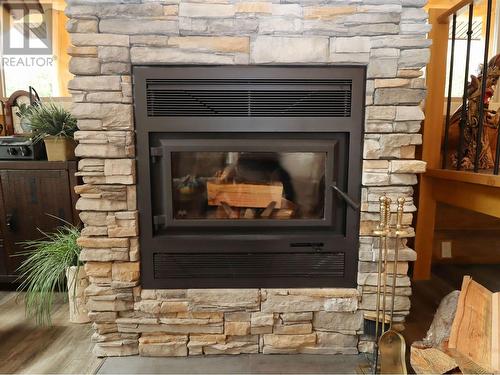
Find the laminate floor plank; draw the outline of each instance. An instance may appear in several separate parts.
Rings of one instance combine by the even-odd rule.
[[[53,314],[53,325],[49,327],[39,327],[31,320],[26,318],[22,299],[14,292],[0,292],[0,373],[21,373],[54,374],[58,373],[77,374],[92,374],[96,372],[103,360],[95,357],[92,353],[92,346],[91,339],[92,329],[90,324],[73,324],[68,321],[68,305],[61,294],[57,297]]]
[[[0,373],[33,373],[46,374],[50,373],[93,374],[100,368],[104,360],[96,358],[91,351],[93,346],[90,339],[92,333],[91,324],[72,324],[68,322],[68,306],[60,295],[56,300],[52,327],[39,327],[32,321],[25,317],[23,301],[12,291],[0,291]],[[498,276],[499,266],[453,265],[439,265],[434,268],[432,280],[413,283],[412,307],[404,333],[408,349],[412,342],[423,338],[433,318],[436,309],[443,297],[451,291],[459,288],[463,275],[469,275],[492,291],[498,291],[500,282]],[[122,364],[128,361],[106,360],[106,372],[123,372]],[[138,363],[147,364],[155,361],[145,358],[134,358]],[[195,364],[188,360],[189,364]]]
[[[141,357],[137,356],[108,358],[99,370],[97,374],[236,374],[363,374],[362,369],[368,369],[368,362],[365,355],[327,355],[305,354],[275,354],[271,355],[263,354],[242,354],[240,355],[226,355],[158,358],[160,357]]]

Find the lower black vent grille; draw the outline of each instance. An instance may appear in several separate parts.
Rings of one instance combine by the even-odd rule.
[[[299,253],[165,253],[154,253],[154,279],[161,279],[223,278],[229,279],[248,278],[313,277],[325,277],[340,278],[344,277],[345,261],[345,252],[323,252],[319,253],[301,252]]]

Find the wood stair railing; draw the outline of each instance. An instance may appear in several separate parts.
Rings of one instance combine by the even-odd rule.
[[[449,17],[454,15],[461,9],[472,4],[473,0],[463,0],[450,9],[429,9],[429,22],[433,25],[429,37],[432,41],[430,60],[427,66],[426,77],[428,85],[423,132],[422,159],[427,162],[427,172],[421,176],[419,188],[419,206],[416,229],[415,248],[417,252],[417,260],[415,264],[413,276],[413,280],[430,279],[431,269],[436,211],[436,204],[439,202],[500,218],[500,176],[498,175],[457,170],[442,169],[442,141],[444,136],[443,109],[445,105],[445,95],[447,60],[447,53],[449,33]]]

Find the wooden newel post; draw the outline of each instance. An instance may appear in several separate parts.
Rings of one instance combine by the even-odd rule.
[[[426,69],[427,95],[425,103],[425,118],[423,129],[422,159],[427,162],[427,169],[437,169],[441,167],[441,148],[444,124],[444,105],[446,78],[447,54],[449,27],[449,23],[447,18],[440,20],[440,16],[447,12],[447,9],[429,9],[429,21],[432,27],[429,37],[432,41],[430,52],[430,59]],[[419,206],[416,229],[415,249],[417,254],[413,277],[415,280],[430,279],[435,221],[436,202],[432,194],[432,178],[423,174],[420,181]]]

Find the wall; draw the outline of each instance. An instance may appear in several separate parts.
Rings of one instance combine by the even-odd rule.
[[[320,0],[248,1],[130,1],[103,3],[87,0],[72,0],[66,11],[72,43],[70,69],[75,76],[68,86],[74,101],[73,113],[79,120],[77,155],[81,157],[79,173],[85,183],[76,189],[80,196],[77,206],[85,225],[79,243],[83,248],[81,255],[90,278],[90,285],[86,291],[90,316],[94,323],[97,355],[187,355],[229,353],[354,353],[371,349],[362,331],[363,315],[375,310],[377,239],[370,236],[378,218],[378,197],[386,192],[394,201],[399,194],[408,197],[403,221],[409,224],[416,209],[412,200],[416,174],[425,170],[425,163],[414,159],[415,146],[421,142],[419,131],[423,114],[419,104],[425,96],[425,85],[420,70],[429,59],[426,17],[423,0],[347,0],[333,3]],[[132,64],[362,64],[367,66],[366,107],[358,289],[298,289],[142,290],[140,286],[140,253],[138,235],[132,84],[130,72]],[[400,323],[409,312],[410,281],[407,275],[408,262],[415,260],[415,252],[406,247],[406,240],[401,240],[401,261],[397,268],[396,319]]]
[[[436,220],[434,237],[433,256],[433,262],[440,263],[481,264],[491,264],[500,263],[500,241],[498,234],[500,231],[500,219],[494,217],[441,203],[438,203],[436,211]],[[451,258],[443,257],[442,250],[442,242],[451,242]]]

